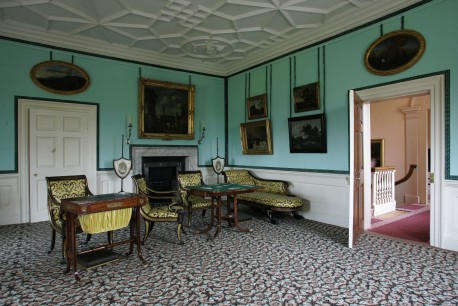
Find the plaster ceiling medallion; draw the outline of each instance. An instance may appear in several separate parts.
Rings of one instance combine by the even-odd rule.
[[[183,51],[187,54],[194,57],[201,58],[205,58],[209,57],[214,58],[223,57],[231,54],[233,50],[232,46],[224,42],[216,40],[208,39],[202,39],[198,40],[195,40],[188,42],[183,45]]]

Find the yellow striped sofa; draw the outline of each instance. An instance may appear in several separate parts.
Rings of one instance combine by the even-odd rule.
[[[223,172],[223,174],[227,183],[231,183],[255,185],[264,187],[258,191],[237,195],[238,204],[242,204],[265,208],[270,221],[274,224],[279,223],[274,219],[273,212],[287,212],[292,213],[294,217],[300,219],[304,218],[298,213],[302,209],[303,203],[302,199],[289,193],[288,189],[289,183],[285,181],[277,180],[270,180],[258,178],[248,170],[241,169],[239,170],[227,170]]]

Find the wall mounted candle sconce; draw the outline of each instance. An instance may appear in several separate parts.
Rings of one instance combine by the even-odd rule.
[[[200,137],[198,141],[199,146],[200,145],[202,141],[205,137],[205,132],[206,130],[204,121],[202,121],[201,126],[200,133]]]
[[[128,135],[126,139],[126,144],[130,144],[131,136],[131,131],[133,126],[132,123],[132,116],[129,116],[128,125],[127,124],[128,130]]]

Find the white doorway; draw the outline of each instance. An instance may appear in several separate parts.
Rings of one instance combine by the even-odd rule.
[[[442,197],[443,175],[444,163],[443,159],[444,153],[444,145],[443,132],[445,96],[444,95],[444,75],[438,75],[415,80],[409,81],[361,90],[354,92],[364,101],[363,110],[363,118],[370,118],[370,102],[372,101],[423,94],[429,94],[431,103],[431,111],[430,115],[431,123],[431,145],[430,168],[431,173],[433,173],[436,180],[431,182],[430,189],[430,203],[431,207],[430,230],[430,243],[432,246],[441,247],[441,230],[440,230],[442,215],[441,217],[442,205],[448,205],[441,202]],[[370,149],[371,140],[369,135],[364,135],[363,143],[364,151],[364,215],[364,230],[370,227],[371,214]],[[370,131],[370,120],[364,120],[364,130]],[[350,193],[352,193],[353,186],[350,186]],[[353,168],[352,161],[349,169]],[[349,241],[352,241],[353,237],[349,237]],[[352,111],[348,116],[353,116]],[[352,179],[349,184],[353,184]],[[354,217],[351,213],[349,217]]]
[[[96,181],[96,165],[97,149],[96,145],[97,125],[97,105],[42,101],[37,100],[19,99],[18,104],[18,133],[19,161],[21,192],[21,222],[36,222],[48,220],[46,176],[74,175],[85,174],[88,178],[88,182],[91,190],[95,191]]]

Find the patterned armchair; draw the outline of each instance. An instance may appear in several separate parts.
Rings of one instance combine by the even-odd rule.
[[[295,218],[302,219],[302,216],[298,214],[303,205],[303,200],[289,193],[288,188],[288,182],[279,180],[272,180],[262,179],[255,176],[248,170],[228,170],[223,172],[223,174],[227,183],[232,183],[254,185],[263,187],[263,189],[249,193],[241,194],[237,196],[238,203],[265,208],[270,221],[274,224],[278,223],[273,217],[273,212],[291,212]]]
[[[200,210],[202,211],[202,219],[205,215],[206,210],[212,208],[212,203],[211,199],[205,198],[200,197],[189,194],[188,186],[196,186],[204,184],[201,171],[185,171],[177,173],[177,178],[179,183],[179,187],[182,194],[183,201],[187,210],[188,216],[188,226],[192,225],[191,224],[192,215],[193,211]]]
[[[88,187],[87,179],[85,175],[78,175],[74,176],[64,176],[46,177],[48,193],[48,212],[51,225],[52,233],[50,251],[49,249],[48,254],[54,250],[56,237],[56,232],[61,233],[62,239],[62,261],[65,262],[65,251],[66,241],[64,224],[65,220],[65,214],[62,213],[60,207],[62,198],[63,199],[88,196],[92,194]],[[78,234],[84,232],[82,231],[78,218],[77,221],[76,230]],[[108,239],[110,243],[112,240],[112,232],[108,232]],[[87,234],[86,243],[90,240],[92,234]]]
[[[145,242],[153,228],[155,222],[177,222],[177,234],[179,243],[182,244],[181,236],[183,221],[183,208],[181,198],[176,191],[156,191],[148,188],[145,179],[142,175],[138,174],[133,176],[132,177],[136,193],[144,195],[147,197],[146,205],[142,206],[140,212],[145,222],[145,232],[141,243]]]

